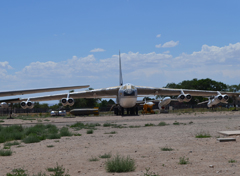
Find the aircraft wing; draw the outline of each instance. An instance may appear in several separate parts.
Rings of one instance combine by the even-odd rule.
[[[7,103],[15,103],[20,102],[20,98],[12,98],[14,99],[10,99],[0,100],[0,103],[4,102]]]
[[[153,96],[158,95],[166,95],[170,96],[179,95],[181,94],[181,90],[186,94],[189,94],[193,96],[214,96],[218,95],[217,92],[218,91],[199,90],[183,89],[179,89],[165,88],[148,87],[144,86],[134,86],[137,88],[138,94],[139,95]],[[221,92],[222,94],[226,94],[230,96],[235,96],[240,95],[240,93],[228,92]]]
[[[41,93],[46,92],[59,91],[66,90],[77,89],[86,88],[90,86],[88,85],[84,85],[82,86],[74,86],[62,87],[48,88],[32,89],[24,90],[20,90],[8,91],[0,92],[0,97],[9,96],[22,95],[26,94]]]
[[[69,94],[69,97],[74,99],[83,98],[116,98],[119,90],[120,86],[115,86],[117,87],[112,87],[101,89],[88,90],[79,92],[76,92],[70,93]],[[63,98],[67,98],[68,94],[68,93],[63,93],[65,94],[46,95],[46,96],[33,97],[31,98],[30,96],[30,101],[46,101],[55,100],[59,100]],[[26,101],[27,99],[27,98],[25,99],[20,99],[18,102],[22,101]]]

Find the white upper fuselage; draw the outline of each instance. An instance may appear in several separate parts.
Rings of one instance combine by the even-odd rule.
[[[120,88],[118,92],[117,103],[120,104],[121,107],[126,108],[131,108],[135,106],[137,101],[137,90],[135,86],[129,83],[127,83],[120,87]]]

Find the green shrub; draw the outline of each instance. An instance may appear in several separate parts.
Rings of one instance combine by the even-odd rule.
[[[189,158],[181,157],[179,159],[179,164],[184,165],[189,163]]]
[[[54,145],[47,145],[48,148],[50,148],[54,147]]]
[[[150,172],[150,168],[145,168],[146,172],[146,174],[145,172],[143,176],[161,176],[157,173],[155,173],[151,171]]]
[[[10,142],[4,143],[4,146],[10,146],[17,145],[21,144],[17,141],[13,141],[15,142]]]
[[[7,173],[7,175],[5,176],[27,176],[29,175],[25,173],[26,170],[19,168],[18,169],[14,169],[13,168],[12,173]]]
[[[59,166],[57,162],[57,166],[53,168],[47,168],[47,171],[52,172],[54,172],[54,174],[50,174],[50,176],[71,176],[68,174],[68,169],[67,172],[66,174],[64,174],[65,172],[65,168],[63,168],[63,165]]]
[[[29,135],[29,136],[23,139],[22,141],[25,143],[36,143],[41,141],[38,136],[34,135]]]
[[[209,138],[212,136],[207,132],[202,131],[198,132],[195,136],[197,138]]]
[[[57,133],[54,133],[50,134],[46,137],[49,139],[60,139],[61,137],[61,135]]]
[[[87,130],[87,134],[93,134],[93,130],[92,129],[88,129],[90,130]]]
[[[62,129],[61,127],[60,134],[62,136],[72,136],[72,134],[67,127],[63,127]]]
[[[104,122],[103,127],[110,127],[112,125],[109,123],[105,123]]]
[[[160,126],[166,126],[168,124],[165,122],[161,122],[157,125]]]
[[[135,166],[135,160],[130,158],[129,156],[126,157],[117,155],[112,158],[113,159],[108,159],[105,163],[106,168],[105,168],[107,172],[127,172],[134,171],[136,167]]]
[[[232,159],[227,162],[231,163],[236,163],[237,161]]]
[[[173,149],[169,147],[164,147],[160,149],[163,151],[172,151]]]
[[[172,124],[175,125],[180,125],[180,123],[176,121]]]
[[[147,123],[146,125],[145,123],[145,127],[150,126],[155,126],[155,125],[151,123]]]
[[[104,154],[99,156],[99,158],[111,158],[112,154],[111,156],[111,153],[106,153]]]
[[[88,160],[91,162],[94,161],[98,161],[100,160],[96,157],[92,157]]]
[[[12,155],[12,151],[11,150],[7,150],[1,149],[0,152],[0,156],[11,156]]]

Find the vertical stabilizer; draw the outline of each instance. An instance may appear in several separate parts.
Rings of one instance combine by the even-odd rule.
[[[119,79],[120,83],[119,81],[120,85],[121,87],[123,85],[122,72],[121,66],[121,62],[120,49],[119,51]]]

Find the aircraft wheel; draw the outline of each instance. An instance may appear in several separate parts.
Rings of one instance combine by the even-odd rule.
[[[121,108],[121,113],[123,117],[124,115],[124,108]]]
[[[135,111],[136,109],[136,115],[138,115],[138,107],[136,107]]]

